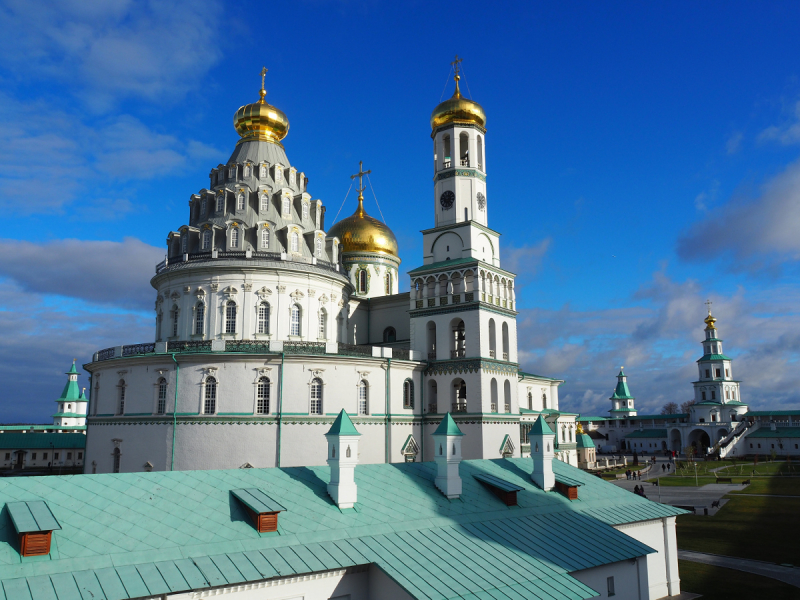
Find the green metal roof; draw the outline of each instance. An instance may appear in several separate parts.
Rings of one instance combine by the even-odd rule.
[[[800,438],[800,427],[777,427],[774,431],[767,427],[763,427],[750,434],[745,436],[747,438]]]
[[[618,377],[618,382],[614,392],[611,399],[635,399],[630,393],[626,379],[626,376],[621,367]]]
[[[637,412],[637,409],[633,408],[622,408],[618,409],[610,409],[609,412],[621,412],[630,413]]]
[[[274,500],[263,491],[256,488],[243,489],[231,490],[231,494],[256,513],[279,512],[287,510],[283,506]]]
[[[356,429],[350,418],[343,408],[334,421],[329,431],[324,435],[341,436],[356,436],[361,435]]]
[[[580,500],[571,502],[559,494],[542,492],[530,479],[531,459],[463,460],[459,467],[464,489],[458,501],[449,501],[435,486],[435,463],[364,464],[354,470],[359,495],[356,510],[341,512],[326,493],[331,470],[326,466],[215,471],[188,471],[0,479],[0,511],[7,503],[44,498],[63,529],[56,533],[48,562],[20,558],[10,520],[0,520],[0,598],[17,600],[31,597],[64,600],[91,597],[113,599],[173,593],[373,563],[415,598],[513,598],[528,597],[576,599],[596,597],[597,592],[574,579],[569,573],[653,553],[653,549],[614,529],[614,525],[683,514],[681,510],[646,500],[559,461],[552,462],[556,476],[567,476],[583,484]],[[259,534],[250,523],[243,506],[231,500],[230,490],[263,489],[288,509],[279,516],[279,532]],[[473,476],[477,474],[491,475],[520,487],[517,507],[508,507]],[[40,587],[50,589],[50,596],[33,596]],[[425,556],[426,560],[409,560],[408,556]],[[459,547],[457,555],[445,550]]]
[[[86,401],[85,398],[81,400],[81,392],[77,381],[73,381],[68,377],[67,382],[57,402],[71,402]],[[68,375],[77,375],[78,373],[74,361],[70,369],[66,374]]]
[[[480,261],[474,258],[459,258],[454,260],[436,262],[428,265],[423,265],[409,271],[408,274],[412,275],[425,272],[431,270],[438,270],[444,268],[448,268],[460,266],[468,264],[476,264]]]
[[[792,410],[784,410],[762,411],[748,411],[745,416],[792,416],[796,415],[800,416],[800,408]]]
[[[668,438],[667,429],[645,429],[632,432],[624,436],[627,438]]]
[[[464,435],[461,431],[449,412],[448,412],[442,420],[433,435],[460,436]]]
[[[88,415],[85,414],[69,412],[65,412],[61,413],[56,413],[51,416],[54,417],[67,417],[80,418],[84,418]]]
[[[55,425],[51,424],[41,425],[0,425],[0,431],[7,431],[11,432],[22,431],[28,431],[32,430],[36,431],[61,430],[85,430],[87,426],[71,425]]]
[[[480,473],[472,476],[479,481],[486,484],[506,492],[523,491],[525,488],[509,482],[504,479],[491,475]]]
[[[575,487],[576,486],[583,486],[583,481],[569,476],[561,473],[555,475],[555,481],[566,485]]]
[[[52,443],[52,447],[56,449],[84,449],[86,444],[86,435],[82,433],[22,433],[13,432],[9,433],[0,433],[0,449],[8,450],[23,449],[50,449]]]
[[[518,375],[522,377],[527,377],[545,380],[563,382],[563,380],[558,379],[539,375],[527,372],[519,371]]]
[[[530,431],[529,432],[529,436],[554,435],[553,431],[551,430],[544,417],[540,416],[534,423]]]
[[[677,413],[675,414],[669,414],[641,415],[637,415],[635,419],[642,420],[656,420],[663,419],[688,418],[690,413]]]
[[[706,354],[695,362],[711,361],[726,360],[732,360],[731,358],[723,354]]]
[[[595,444],[590,435],[585,433],[577,435],[576,440],[576,444],[578,448],[595,448]]]
[[[579,416],[578,420],[576,421],[580,422],[603,421],[608,420],[608,417],[591,416]]]
[[[17,533],[22,533],[52,531],[61,529],[60,525],[48,507],[47,503],[41,500],[27,501],[7,502],[6,507],[13,523],[15,529]]]

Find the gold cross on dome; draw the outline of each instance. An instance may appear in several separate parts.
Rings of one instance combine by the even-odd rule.
[[[363,161],[359,161],[359,173],[351,175],[351,179],[359,178],[359,183],[360,189],[355,190],[361,193],[366,189],[363,185],[363,176],[371,173],[371,170],[363,171]]]
[[[260,73],[262,80],[262,84],[261,88],[264,89],[265,85],[265,76],[268,71],[265,66],[264,68],[263,66],[261,73]]]
[[[709,298],[705,303],[707,305],[709,316],[711,313],[711,308],[712,302]]]
[[[460,66],[459,66],[463,59],[461,58],[456,54],[455,57],[454,61],[450,62],[453,67],[455,74],[456,77],[460,76],[459,75],[460,70]]]

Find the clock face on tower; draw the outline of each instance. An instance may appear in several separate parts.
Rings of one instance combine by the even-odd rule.
[[[449,210],[453,205],[455,200],[455,196],[454,192],[448,190],[442,193],[440,200],[441,205],[444,210]]]
[[[483,193],[479,192],[478,192],[477,196],[476,196],[479,209],[484,211],[486,204],[486,199]]]

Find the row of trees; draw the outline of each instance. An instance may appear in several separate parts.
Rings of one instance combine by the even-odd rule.
[[[675,402],[669,402],[664,405],[661,411],[661,415],[667,415],[683,413],[688,413],[691,406],[695,404],[695,400],[689,400],[680,404],[680,406]]]

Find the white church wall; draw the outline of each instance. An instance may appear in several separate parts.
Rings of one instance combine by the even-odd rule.
[[[677,564],[677,548],[675,540],[675,517],[665,519],[660,519],[613,526],[618,530],[657,551],[646,556],[647,578],[650,598],[654,599],[679,593],[679,580]]]
[[[392,296],[372,299],[370,303],[369,318],[369,344],[380,344],[384,342],[383,335],[386,328],[393,327],[396,332],[396,340],[408,342],[410,338],[410,320],[408,316],[408,309],[410,294],[407,292],[398,294]]]
[[[641,593],[640,571],[644,571],[645,578],[644,587],[646,585],[647,569],[640,569],[639,564],[641,558],[634,561],[622,561],[588,569],[571,572],[570,575],[598,592],[598,598],[607,598],[612,597],[616,600],[654,600],[661,597]],[[611,587],[613,584],[613,593],[610,593]],[[608,582],[613,577],[613,583]]]
[[[376,600],[413,600],[414,597],[407,592],[402,588],[383,571],[378,567],[373,564],[369,568],[369,598]],[[336,599],[333,596],[331,600]],[[350,599],[355,600],[355,598]]]

